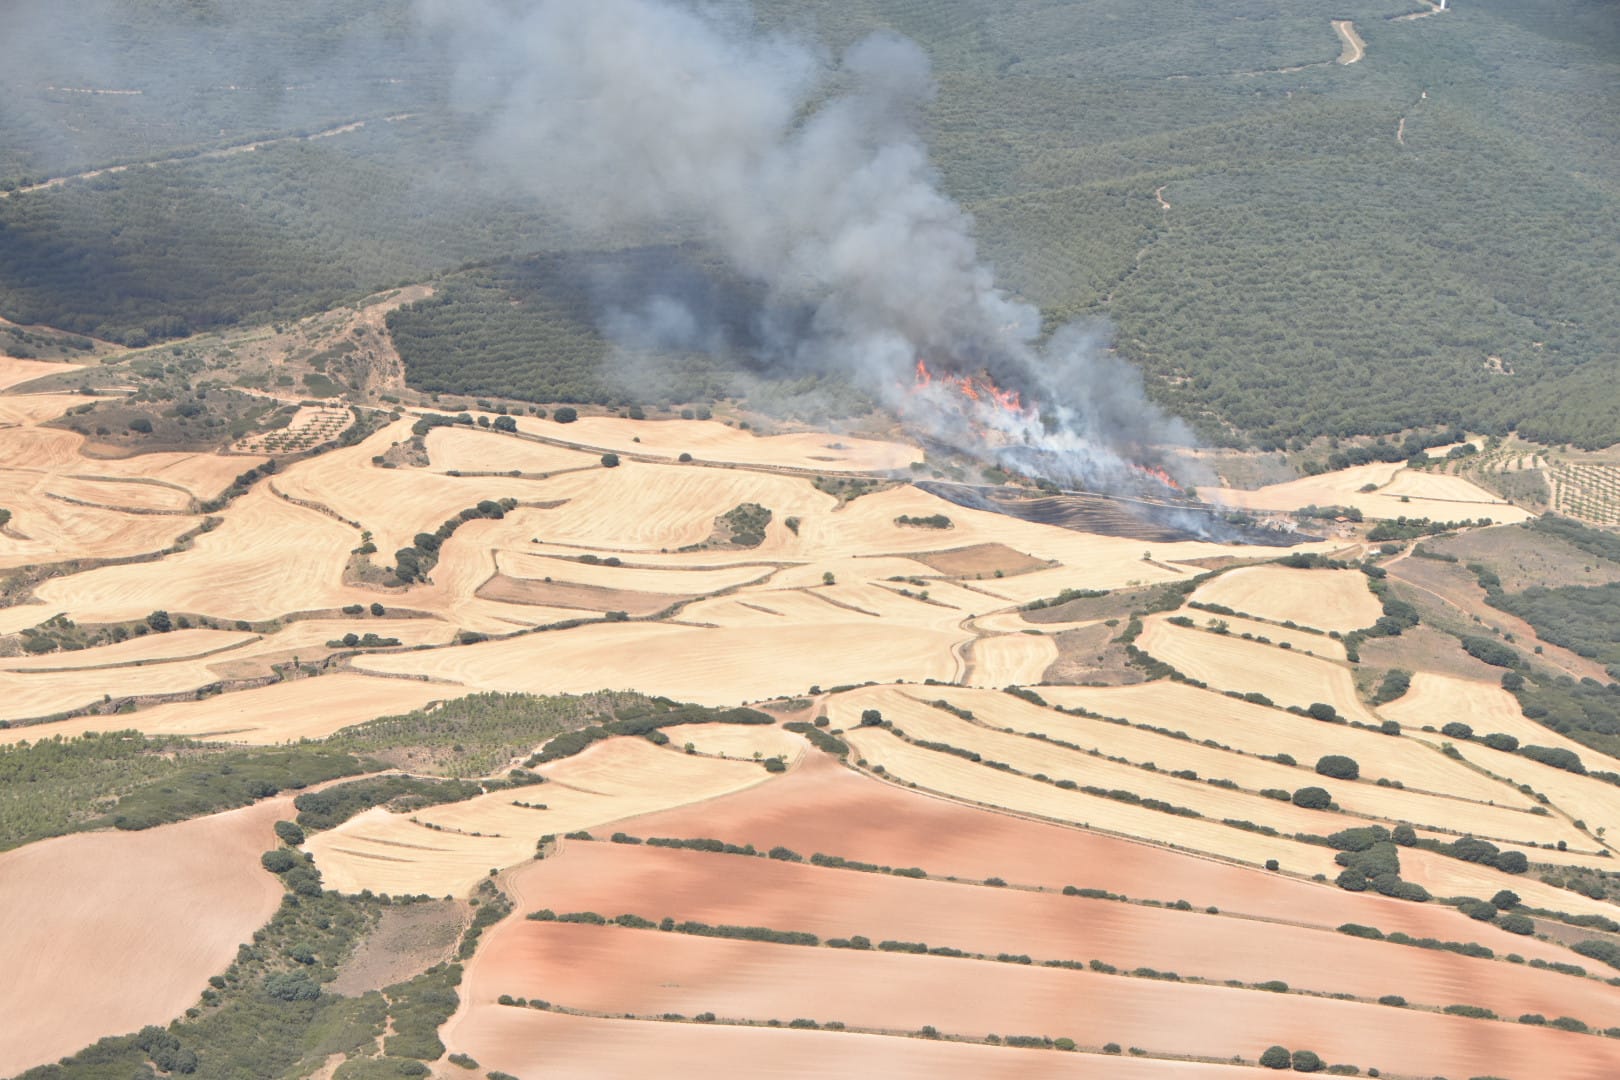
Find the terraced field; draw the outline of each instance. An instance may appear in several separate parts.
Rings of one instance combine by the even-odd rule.
[[[58,986],[32,930],[12,958],[11,1010],[40,1032],[0,1065],[13,1072],[147,1023],[165,1023],[239,989],[209,984],[284,891],[265,868],[303,863],[342,904],[425,896],[514,906],[472,940],[442,1049],[509,1076],[709,1075],[718,1055],[752,1055],[782,1076],[864,1073],[1167,1078],[1246,1075],[1273,1044],[1387,1076],[1534,1076],[1609,1077],[1620,1067],[1608,1016],[1620,1003],[1598,946],[1620,914],[1605,886],[1620,803],[1597,750],[1537,723],[1498,682],[1415,667],[1404,695],[1373,705],[1382,670],[1356,657],[1388,609],[1374,546],[1353,537],[1302,546],[1285,566],[1272,549],[1101,536],[956,506],[906,482],[917,447],[810,432],[761,437],[723,422],[598,416],[435,427],[418,437],[413,412],[365,416],[364,439],[287,460],[234,484],[260,457],[172,451],[110,460],[85,458],[81,437],[48,425],[77,395],[4,396],[0,564],[9,573],[0,620],[0,777],[9,753],[51,759],[124,727],[161,739],[163,768],[189,768],[193,754],[353,752],[325,803],[254,785],[247,810],[207,793],[235,767],[151,782],[152,758],[109,766],[98,795],[44,826],[37,807],[0,803],[0,827],[40,836],[110,820],[128,800],[188,800],[195,822],[30,842],[0,857],[20,864],[83,848],[116,869],[164,836],[229,832],[231,849],[197,842],[227,896],[166,975],[115,968]],[[118,869],[68,903],[49,881],[80,882],[85,869],[7,877],[14,921],[61,934],[59,912],[127,937],[132,919],[168,920],[218,898],[199,884],[156,893]],[[1459,477],[1377,466],[1295,483],[1299,498],[1431,510],[1496,506]],[[606,691],[633,691],[716,710],[659,720],[659,701],[618,717]],[[1493,733],[1581,758],[1584,775],[1489,744]],[[513,693],[594,695],[595,713]],[[900,523],[940,514],[948,530]],[[440,791],[447,774],[479,785]],[[176,861],[177,881],[205,872]]]

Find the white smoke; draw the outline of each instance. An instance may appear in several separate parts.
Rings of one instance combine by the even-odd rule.
[[[489,118],[483,146],[492,167],[605,246],[652,227],[698,238],[765,290],[767,311],[793,313],[791,318],[762,318],[768,355],[799,370],[843,371],[934,439],[1068,483],[1121,487],[1139,445],[1185,442],[1185,432],[1147,402],[1134,369],[1109,357],[1092,334],[1071,328],[1039,346],[1040,312],[1000,290],[977,252],[970,215],[944,193],[919,132],[920,114],[935,93],[928,59],[914,43],[889,33],[868,37],[835,59],[805,42],[761,31],[743,7],[664,0],[542,0],[525,4],[489,0],[420,0],[424,24],[447,39],[457,57],[457,100]],[[1023,415],[915,388],[912,372],[919,356],[946,370],[992,373],[997,382],[1017,387],[1034,410]],[[644,301],[638,327],[684,325],[680,314]]]

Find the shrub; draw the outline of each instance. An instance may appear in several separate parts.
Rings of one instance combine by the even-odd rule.
[[[614,468],[619,466],[620,462],[619,456],[614,453],[604,453],[600,460],[602,465],[607,468]]]
[[[1453,721],[1442,726],[1440,733],[1446,737],[1465,741],[1472,738],[1473,730],[1469,724]]]
[[[1573,951],[1581,955],[1596,959],[1612,967],[1620,968],[1620,947],[1610,941],[1598,939],[1587,939],[1576,943],[1572,947]]]
[[[1530,745],[1524,745],[1519,747],[1517,752],[1521,755],[1549,766],[1571,772],[1584,775],[1586,770],[1580,757],[1572,751],[1562,748],[1553,748]]]
[[[565,424],[577,421],[578,417],[578,413],[576,409],[570,406],[562,406],[553,412],[553,418],[556,422]]]
[[[270,997],[283,1001],[307,1001],[317,999],[321,993],[320,986],[307,975],[300,972],[280,972],[266,976],[262,987]]]
[[[1310,809],[1327,809],[1332,803],[1330,794],[1324,788],[1313,786],[1308,786],[1295,791],[1291,800],[1294,806]]]
[[[1259,1058],[1259,1064],[1263,1067],[1276,1070],[1282,1070],[1292,1068],[1292,1056],[1286,1048],[1279,1045],[1273,1045],[1264,1051]]]
[[[1520,744],[1518,739],[1514,735],[1503,733],[1492,733],[1484,736],[1482,740],[1485,745],[1495,750],[1507,752],[1513,752],[1517,750]]]
[[[1320,1072],[1324,1067],[1324,1063],[1317,1053],[1308,1050],[1298,1050],[1293,1052],[1291,1059],[1292,1071],[1307,1073]]]
[[[284,843],[290,846],[298,846],[305,842],[305,833],[295,822],[282,820],[275,823],[274,830],[278,838]]]
[[[300,864],[301,860],[292,852],[284,848],[279,848],[264,852],[261,856],[261,864],[263,868],[275,874],[284,874]]]
[[[1318,774],[1337,779],[1354,780],[1359,777],[1359,765],[1354,759],[1344,755],[1327,755],[1320,758],[1316,765],[1315,770]]]
[[[1393,1007],[1405,1007],[1407,1003],[1403,996],[1397,995],[1383,995],[1378,1000],[1378,1004]]]
[[[1499,927],[1508,932],[1524,936],[1531,935],[1534,931],[1534,922],[1528,917],[1518,914],[1509,914],[1501,917],[1498,922]]]

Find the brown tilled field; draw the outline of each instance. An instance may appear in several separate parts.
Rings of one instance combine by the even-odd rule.
[[[210,976],[224,969],[243,942],[275,911],[284,890],[259,867],[259,853],[272,844],[271,824],[290,810],[290,797],[263,801],[249,808],[137,833],[105,832],[50,839],[0,854],[0,955],[7,974],[0,991],[11,1035],[0,1041],[0,1072],[10,1075],[71,1053],[102,1036],[166,1022],[193,1004]]]

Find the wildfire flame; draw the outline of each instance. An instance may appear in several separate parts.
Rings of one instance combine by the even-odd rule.
[[[915,380],[910,390],[910,396],[927,399],[934,424],[949,416],[949,423],[965,426],[982,447],[994,451],[1020,445],[1039,447],[1046,436],[1037,409],[1025,404],[1019,391],[1000,387],[985,370],[968,376],[931,368],[925,358],[919,356],[915,365]],[[1161,466],[1121,462],[1133,472],[1179,494],[1183,490],[1170,474]]]
[[[1005,412],[1022,417],[1033,416],[1033,410],[1026,407],[1019,391],[1000,388],[985,372],[975,375],[956,375],[945,372],[934,372],[923,357],[919,357],[916,363],[916,377],[914,391],[930,387],[936,384],[952,389],[972,402],[993,406]]]
[[[1135,464],[1130,466],[1138,472],[1156,479],[1167,487],[1175,491],[1179,492],[1183,489],[1163,467]]]

